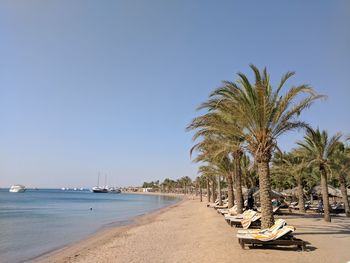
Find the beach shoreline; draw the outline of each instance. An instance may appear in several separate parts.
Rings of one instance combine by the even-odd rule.
[[[269,261],[269,263],[292,262],[346,262],[350,260],[350,253],[347,249],[350,245],[350,218],[342,217],[334,217],[331,223],[324,222],[321,216],[316,214],[305,216],[299,214],[279,215],[275,218],[285,218],[288,224],[296,227],[295,236],[308,242],[307,251],[301,252],[294,248],[284,248],[266,249],[260,248],[241,249],[236,237],[237,229],[229,226],[222,217],[213,208],[207,208],[205,202],[200,203],[198,199],[193,200],[193,197],[184,197],[181,201],[152,213],[138,217],[134,224],[110,229],[103,233],[100,233],[73,245],[38,258],[36,262],[62,263],[83,263],[136,262],[189,262],[193,263],[214,262],[226,263],[233,262],[252,262],[250,263]]]
[[[176,203],[168,205],[159,209],[134,217],[129,220],[121,222],[116,222],[112,223],[107,226],[103,227],[99,230],[92,234],[78,241],[70,243],[62,247],[57,248],[46,252],[29,259],[29,261],[41,263],[42,262],[70,262],[69,260],[73,254],[76,255],[81,250],[107,242],[112,238],[122,234],[124,232],[137,226],[151,222],[156,217],[161,214],[178,205],[183,202],[186,198],[181,194],[164,193],[154,192],[123,192],[123,194],[153,195],[162,196],[175,197],[179,199]]]

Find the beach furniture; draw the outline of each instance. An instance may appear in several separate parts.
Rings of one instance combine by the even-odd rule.
[[[241,220],[240,224],[237,222],[232,222],[231,220],[231,225],[234,225],[236,227],[244,227],[242,228],[246,229],[250,227],[260,227],[261,225],[261,220],[260,222],[261,214],[256,213],[254,216],[250,217],[246,217]]]
[[[253,233],[237,233],[238,242],[244,250],[245,245],[260,246],[273,246],[271,247],[280,246],[295,246],[300,249],[304,251],[306,247],[306,242],[300,239],[295,238],[292,234],[296,229],[292,226],[288,226],[286,225],[274,231],[269,231],[267,230],[263,232]]]
[[[256,212],[252,210],[247,210],[245,211],[241,214],[236,215],[224,214],[224,216],[225,220],[229,223],[231,219],[234,220],[240,220],[244,218],[246,216],[254,215]]]
[[[224,209],[228,207],[228,199],[222,200],[223,205],[221,206],[219,206],[219,199],[215,199],[217,200],[213,203],[209,203],[208,202],[207,207],[209,207],[217,209]]]
[[[225,209],[217,209],[217,212],[223,215],[227,214],[230,215],[235,215],[239,214],[237,212],[237,205],[232,206],[234,207],[227,209],[229,208]]]
[[[299,209],[298,204],[298,202],[291,202],[289,206],[287,207],[290,209]]]
[[[224,204],[220,206],[221,205],[217,205],[213,208],[218,209],[227,209],[228,207],[228,203]]]
[[[209,207],[213,208],[217,205],[219,205],[219,200],[217,200],[213,203],[207,203],[207,207]]]
[[[334,203],[336,204],[332,204],[331,207],[331,213],[339,214],[340,213],[345,213],[345,208],[343,203]]]
[[[279,212],[280,208],[280,206],[273,206],[273,213],[276,214]],[[261,208],[259,206],[257,209],[258,212],[261,212]]]
[[[259,214],[255,211],[251,210],[247,210],[240,215],[234,216],[225,215],[225,219],[230,226],[242,227],[245,229],[251,227],[249,226],[256,227],[260,226],[261,222],[260,221],[261,215]]]
[[[247,235],[254,234],[260,234],[273,233],[279,229],[287,225],[286,221],[283,219],[277,219],[276,221],[275,219],[275,224],[269,228],[265,229],[242,229],[237,231],[238,234],[249,234]]]

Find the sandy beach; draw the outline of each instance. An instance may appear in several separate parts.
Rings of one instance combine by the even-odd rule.
[[[350,219],[343,217],[333,218],[333,223],[325,223],[321,217],[309,215],[305,219],[297,215],[279,216],[287,219],[287,223],[297,228],[295,235],[304,240],[310,242],[305,253],[294,249],[241,249],[235,236],[236,230],[225,223],[224,218],[213,209],[207,208],[204,202],[200,203],[196,200],[187,199],[157,212],[138,218],[134,224],[122,227],[109,229],[90,238],[41,258],[36,262],[179,262],[268,262],[348,262],[350,258]]]

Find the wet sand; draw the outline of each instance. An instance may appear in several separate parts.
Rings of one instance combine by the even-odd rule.
[[[256,248],[242,250],[237,241],[235,228],[230,227],[214,209],[207,208],[205,202],[201,203],[197,200],[184,200],[184,201],[151,214],[137,218],[135,223],[130,225],[106,230],[78,243],[40,258],[37,262],[147,262],[242,262],[259,263],[267,261],[270,263],[291,262],[350,262],[350,218],[340,217],[333,218],[332,223],[326,223],[320,216],[308,214],[307,216],[293,215],[277,216],[287,220],[288,224],[296,227],[295,236],[309,242],[306,252],[298,251],[294,248],[266,249]]]

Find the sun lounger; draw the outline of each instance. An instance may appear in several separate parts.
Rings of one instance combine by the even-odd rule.
[[[242,219],[240,223],[235,223],[231,222],[231,225],[235,225],[237,227],[244,227],[242,228],[246,229],[250,227],[260,227],[261,225],[261,220],[260,222],[261,214],[256,213],[253,217],[247,217]]]
[[[207,207],[216,208],[216,207],[220,208],[227,208],[227,206],[225,207],[224,206],[222,207],[219,206],[219,199],[216,199],[214,203],[207,203]],[[224,199],[226,200],[222,200],[223,204],[226,204],[228,201],[228,199]]]
[[[306,246],[306,242],[302,240],[294,238],[292,234],[295,230],[295,228],[291,226],[284,226],[278,230],[272,231],[268,231],[256,233],[237,233],[238,241],[242,248],[244,249],[245,245],[249,245],[256,246],[254,245],[271,246],[296,246],[304,251]]]
[[[221,205],[217,205],[213,208],[218,209],[227,209],[228,208],[228,204],[226,204],[228,203],[224,204],[220,206]]]
[[[217,200],[213,203],[207,203],[207,207],[211,207],[212,208],[216,206],[217,205],[219,205],[219,200]]]
[[[276,214],[279,212],[280,208],[280,206],[273,206],[273,213]],[[261,207],[258,207],[257,210],[260,214],[261,212]]]
[[[289,206],[288,207],[288,208],[293,209],[299,209],[298,202],[291,202]]]
[[[260,221],[261,215],[259,214],[255,211],[251,210],[248,210],[243,213],[243,214],[236,216],[229,216],[225,215],[225,220],[232,226],[247,228],[251,226],[257,227],[260,225]]]
[[[217,209],[217,212],[223,215],[227,214],[230,215],[235,215],[239,214],[237,212],[237,205],[235,205],[231,208],[227,209]]]
[[[283,219],[277,219],[274,225],[267,229],[246,229],[238,230],[237,233],[240,234],[258,234],[273,233],[279,229],[285,226],[286,225],[286,221]]]
[[[224,214],[224,216],[225,220],[229,223],[231,219],[243,219],[244,215],[248,213],[251,213],[252,210],[247,210],[245,211],[241,214],[236,215]]]

